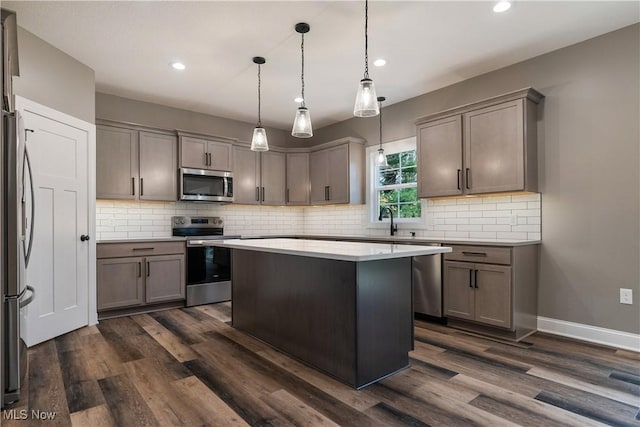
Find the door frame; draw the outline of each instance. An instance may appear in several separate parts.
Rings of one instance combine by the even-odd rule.
[[[88,260],[88,290],[87,294],[88,298],[88,325],[96,325],[98,322],[97,312],[96,263],[96,193],[96,127],[94,123],[90,123],[20,96],[15,95],[16,109],[22,112],[26,111],[49,119],[54,120],[87,133],[87,204],[87,216],[88,232],[91,237],[89,241]]]

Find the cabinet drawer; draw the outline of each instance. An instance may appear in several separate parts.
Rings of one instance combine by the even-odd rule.
[[[496,264],[511,265],[511,248],[501,247],[468,246],[460,246],[452,245],[452,252],[444,254],[444,259],[446,260]]]
[[[97,259],[106,258],[133,257],[174,254],[184,254],[185,250],[185,243],[178,241],[176,242],[147,242],[125,243],[99,243],[97,246]]]

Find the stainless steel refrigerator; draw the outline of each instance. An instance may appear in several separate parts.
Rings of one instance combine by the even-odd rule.
[[[33,238],[33,221],[34,217],[33,190],[31,183],[31,169],[25,142],[26,138],[25,131],[19,112],[15,111],[11,82],[11,77],[18,74],[17,49],[17,30],[15,14],[3,9],[1,14],[2,22],[2,80],[3,84],[0,162],[0,234],[2,241],[0,248],[0,275],[2,282],[0,300],[0,363],[1,367],[0,382],[2,393],[2,408],[19,398],[21,381],[24,377],[26,366],[26,347],[20,336],[20,310],[32,301],[35,295],[34,290],[25,283],[26,268],[29,262]]]

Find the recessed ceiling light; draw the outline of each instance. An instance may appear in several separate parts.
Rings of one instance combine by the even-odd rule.
[[[386,60],[382,59],[376,59],[374,63],[375,66],[380,67],[384,66],[386,64]]]
[[[185,70],[186,68],[185,64],[184,64],[180,62],[173,62],[170,64],[174,69],[179,70]]]
[[[497,13],[499,13],[507,11],[511,6],[511,2],[509,1],[504,0],[500,1],[494,6],[493,11]]]
[[[299,103],[303,102],[303,98],[301,97],[296,97],[294,100],[294,102]]]

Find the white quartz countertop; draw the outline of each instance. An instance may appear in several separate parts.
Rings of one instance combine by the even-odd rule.
[[[283,254],[348,261],[366,261],[409,257],[451,252],[452,248],[446,247],[390,244],[384,243],[374,243],[294,239],[279,238],[275,239],[266,239],[244,240],[239,239],[212,241],[201,241],[203,245]],[[195,245],[200,242],[190,242]]]

